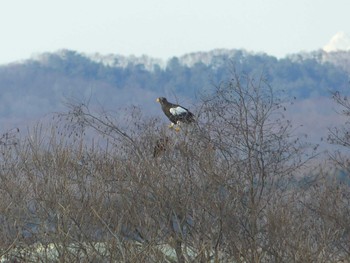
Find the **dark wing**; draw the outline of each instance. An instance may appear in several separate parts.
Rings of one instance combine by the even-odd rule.
[[[192,113],[187,109],[178,105],[175,105],[169,109],[170,113],[171,113],[172,117],[175,121],[175,122],[179,121],[186,122],[192,122],[194,121],[194,117]]]

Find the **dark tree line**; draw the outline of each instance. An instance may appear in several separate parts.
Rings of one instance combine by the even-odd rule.
[[[185,62],[184,58],[173,58],[168,61],[165,66],[155,64],[151,66],[130,60],[129,64],[121,66],[107,65],[93,60],[77,52],[68,50],[57,53],[46,54],[39,60],[30,60],[20,64],[4,65],[0,67],[0,103],[1,107],[0,116],[5,117],[27,118],[31,116],[62,110],[62,101],[67,97],[74,97],[87,100],[95,99],[95,104],[103,104],[105,108],[125,107],[127,102],[138,106],[144,103],[144,97],[137,94],[146,94],[150,97],[156,97],[160,94],[167,96],[186,98],[191,101],[197,101],[205,92],[213,90],[213,83],[224,81],[229,73],[227,69],[233,66],[239,74],[259,75],[263,72],[272,86],[284,90],[291,96],[295,96],[299,99],[321,96],[328,96],[330,91],[345,91],[347,87],[348,75],[342,68],[330,63],[321,63],[317,56],[297,60],[293,57],[280,59],[264,54],[252,54],[239,50],[235,50],[222,54],[209,53],[201,55],[210,57],[210,61],[199,60],[190,64]],[[118,65],[118,59],[114,58],[116,65]]]

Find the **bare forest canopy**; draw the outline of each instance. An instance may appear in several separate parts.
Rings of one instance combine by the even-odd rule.
[[[23,120],[34,120],[46,114],[59,111],[64,109],[63,102],[72,98],[79,101],[89,101],[93,105],[98,105],[108,109],[113,110],[132,105],[140,106],[144,112],[155,113],[158,109],[153,100],[161,95],[167,97],[172,101],[179,99],[187,104],[198,102],[202,96],[211,92],[214,86],[227,79],[233,68],[238,72],[259,78],[263,76],[275,90],[284,90],[288,96],[296,97],[300,101],[306,99],[325,97],[330,97],[330,91],[336,91],[347,92],[349,87],[350,59],[350,52],[338,52],[328,53],[321,51],[296,54],[280,59],[261,53],[256,54],[247,52],[243,50],[214,50],[210,52],[200,52],[172,58],[165,62],[145,56],[141,57],[125,57],[117,55],[101,55],[97,54],[89,55],[69,50],[63,50],[53,53],[45,53],[19,63],[4,65],[0,66],[0,120],[3,125],[7,122],[23,122]]]

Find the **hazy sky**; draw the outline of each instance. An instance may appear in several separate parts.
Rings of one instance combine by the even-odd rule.
[[[350,0],[200,0],[55,0],[12,0],[0,2],[0,64],[28,58],[34,54],[62,49],[73,49],[81,52],[106,54],[113,53],[138,56],[143,54],[164,59],[196,51],[206,51],[218,48],[243,48],[249,51],[262,52],[281,57],[294,52],[316,50],[325,46],[336,33],[343,32],[335,37],[335,42],[350,35]]]

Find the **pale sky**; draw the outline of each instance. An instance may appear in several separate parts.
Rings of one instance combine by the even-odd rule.
[[[238,49],[243,48],[249,51],[262,52],[279,57],[296,52],[317,50],[327,45],[334,35],[338,35],[332,40],[350,44],[350,0],[192,0],[46,0],[5,0],[0,2],[0,64],[7,63],[29,58],[33,55],[44,52],[52,52],[62,49],[71,49],[80,52],[91,53],[131,55],[139,56],[144,54],[157,58],[167,59],[173,56],[178,56],[197,51],[207,51],[218,48]]]

